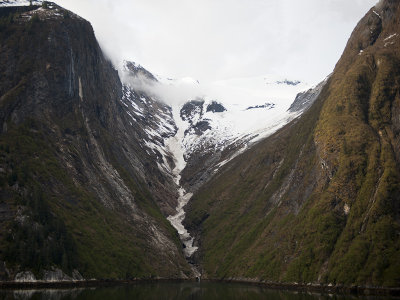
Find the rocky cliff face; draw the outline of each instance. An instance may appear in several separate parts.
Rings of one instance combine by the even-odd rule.
[[[151,129],[156,130],[157,123],[148,116],[155,118],[160,114],[170,115],[167,108],[150,101],[149,97],[121,84],[118,73],[102,54],[89,23],[70,12],[50,3],[47,8],[36,6],[11,14],[4,12],[0,21],[0,73],[2,79],[0,83],[0,173],[1,177],[0,200],[0,241],[1,278],[12,280],[18,272],[32,271],[39,280],[42,276],[42,271],[55,266],[70,276],[76,269],[86,278],[183,277],[190,275],[178,236],[162,214],[167,215],[176,207],[176,188],[172,178],[165,176],[158,165],[161,158],[152,145],[145,144]],[[164,135],[174,134],[175,127],[170,123]]]
[[[123,96],[121,100],[125,114],[128,118],[130,126],[134,128],[136,141],[140,145],[143,155],[140,162],[141,166],[138,170],[147,183],[147,187],[151,192],[157,204],[160,208],[165,217],[174,213],[177,205],[178,191],[178,187],[174,180],[174,176],[172,172],[175,166],[173,154],[169,150],[165,141],[174,136],[177,132],[177,128],[173,118],[171,108],[147,93],[136,89],[134,83],[145,78],[148,82],[158,81],[150,72],[132,62],[126,62],[123,77],[125,82],[122,87]],[[129,161],[137,161],[137,157],[129,157]],[[128,135],[126,138],[131,139]]]
[[[320,83],[314,87],[309,89],[309,90],[299,93],[296,97],[294,101],[289,108],[289,111],[293,112],[306,111],[309,109],[316,100],[320,94],[322,90],[329,78],[329,75],[327,78]]]
[[[197,237],[198,255],[205,276],[213,278],[251,278],[256,280],[269,281],[361,285],[400,286],[400,280],[400,197],[399,125],[400,77],[400,6],[398,2],[386,0],[371,9],[356,27],[340,60],[315,102],[302,116],[224,166],[213,180],[202,187],[193,197],[189,204],[186,224]]]

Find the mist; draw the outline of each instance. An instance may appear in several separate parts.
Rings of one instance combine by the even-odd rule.
[[[301,1],[285,0],[251,0],[247,1],[231,0],[212,1],[178,0],[165,1],[161,0],[58,0],[56,2],[89,20],[92,24],[101,46],[117,68],[124,59],[138,62],[153,73],[168,77],[180,78],[189,76],[204,82],[239,77],[248,77],[266,74],[277,74],[315,83],[321,80],[332,71],[343,50],[352,31],[359,20],[377,1],[373,0],[305,0]]]

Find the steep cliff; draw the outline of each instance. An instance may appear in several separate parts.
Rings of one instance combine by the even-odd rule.
[[[36,279],[46,278],[46,270],[60,269],[68,275],[78,277],[76,270],[85,278],[190,277],[190,270],[184,258],[178,235],[165,218],[176,206],[176,190],[173,178],[164,175],[157,164],[157,155],[144,143],[145,129],[155,125],[146,119],[134,118],[132,107],[148,96],[122,85],[117,72],[103,55],[89,22],[49,2],[45,7],[33,6],[18,10],[1,7],[0,32],[0,128],[0,278],[4,280],[23,279],[23,271],[33,272]],[[169,114],[167,107],[157,107],[150,111]],[[142,110],[149,110],[148,105],[142,101]]]
[[[398,1],[382,1],[369,11],[356,27],[339,62],[315,102],[305,114],[223,167],[214,179],[202,187],[193,197],[187,208],[188,212],[186,224],[197,237],[197,243],[200,248],[197,258],[203,268],[203,275],[212,278],[251,278],[264,281],[287,282],[311,282],[354,285],[400,286],[400,135],[400,6]]]

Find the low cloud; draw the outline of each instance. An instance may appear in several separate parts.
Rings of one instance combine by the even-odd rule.
[[[60,4],[88,19],[93,25],[102,48],[116,66],[124,59],[138,62],[154,73],[177,78],[190,76],[205,82],[237,77],[254,76],[272,73],[317,83],[332,71],[343,50],[352,30],[359,20],[378,0],[305,0],[301,1],[285,0],[251,0],[244,2],[240,0],[198,0],[132,0],[55,0]]]
[[[204,87],[200,86],[200,84],[191,78],[175,79],[164,79],[163,82],[152,80],[142,75],[132,76],[125,72],[120,72],[120,76],[123,83],[129,85],[137,91],[142,92],[152,97],[156,100],[160,101],[169,105],[179,105],[191,100],[205,97],[207,93]]]

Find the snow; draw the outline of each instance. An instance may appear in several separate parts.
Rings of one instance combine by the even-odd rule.
[[[189,123],[181,119],[180,114],[180,107],[175,107],[172,111],[174,120],[178,128],[176,135],[166,140],[165,143],[167,148],[173,155],[175,162],[175,167],[172,171],[176,184],[180,187],[178,191],[179,193],[178,204],[175,215],[171,215],[167,218],[173,227],[177,230],[181,240],[185,246],[184,252],[186,257],[190,257],[198,248],[193,246],[194,238],[190,236],[190,234],[183,225],[183,221],[185,217],[184,207],[188,202],[193,194],[189,193],[186,193],[185,189],[180,186],[181,171],[185,168],[186,164],[184,157],[184,149],[181,142],[183,139],[185,130],[189,127]]]
[[[394,42],[386,42],[384,46],[385,47],[389,46],[387,45],[392,45],[396,43]]]
[[[149,151],[161,153],[163,161],[158,161],[157,165],[160,170],[173,177],[178,189],[178,202],[175,213],[167,218],[177,231],[185,247],[184,251],[186,257],[190,257],[198,249],[193,245],[194,239],[186,229],[182,223],[185,217],[184,208],[192,196],[180,185],[181,173],[186,167],[186,162],[191,156],[203,151],[220,152],[233,145],[235,151],[214,166],[213,173],[258,141],[272,134],[277,130],[301,114],[287,111],[299,92],[307,91],[312,85],[296,80],[289,80],[279,76],[268,75],[263,76],[244,78],[236,78],[201,84],[195,79],[188,77],[180,79],[166,79],[156,76],[158,81],[148,85],[144,82],[137,83],[133,80],[125,82],[122,101],[127,108],[127,112],[133,120],[139,116],[144,117],[144,106],[156,108],[155,101],[159,99],[171,107],[172,116],[160,110],[156,114],[149,116],[146,109],[146,119],[153,125],[143,128],[146,135],[144,142]],[[187,117],[183,120],[180,114],[183,105],[192,100],[199,100]],[[222,112],[207,112],[207,106],[214,101],[223,105],[226,110]],[[196,134],[194,127],[199,122],[206,122],[210,128],[202,131],[200,135]],[[176,165],[172,170],[167,160],[167,156],[172,156]],[[140,88],[140,93],[134,92],[136,86]]]
[[[140,100],[145,104],[147,104],[146,98],[142,96],[141,95]]]
[[[18,6],[28,6],[30,5],[30,1],[28,0],[0,0],[0,7]],[[32,5],[42,5],[42,0],[34,0],[36,1],[32,1]]]
[[[395,34],[392,34],[383,40],[386,41],[398,35],[396,34],[398,33],[393,33]]]
[[[373,11],[374,15],[375,13],[380,19],[381,17],[379,13],[377,13],[374,9]]]
[[[384,47],[387,47],[388,45],[392,45],[396,42],[392,41],[388,41],[391,39],[397,36],[397,33],[395,33],[388,36],[388,37],[384,39],[385,42]]]
[[[128,111],[127,110],[127,114],[136,122],[136,118]]]
[[[179,86],[186,85],[198,85],[199,83],[199,81],[191,77],[185,77],[176,79],[168,78],[164,78],[160,76],[157,75],[156,78],[160,81],[167,85]]]
[[[199,100],[204,100],[202,108],[196,107],[188,117],[193,125],[200,121],[206,120],[212,128],[205,131],[199,136],[189,131],[185,136],[185,132],[190,128],[189,120],[183,121],[179,113],[183,105],[180,101],[172,103],[172,111],[174,120],[178,129],[176,135],[166,140],[165,143],[169,152],[173,154],[176,166],[172,172],[179,189],[178,205],[176,209],[176,214],[168,217],[169,221],[178,232],[183,243],[186,257],[190,257],[197,249],[193,244],[193,239],[182,223],[185,217],[184,207],[189,201],[192,195],[186,192],[184,188],[180,186],[181,171],[185,168],[186,164],[185,158],[202,149],[210,146],[215,151],[223,151],[227,146],[237,143],[239,148],[234,154],[215,166],[214,172],[235,157],[244,151],[253,143],[270,135],[296,117],[300,113],[289,113],[288,109],[298,93],[307,89],[311,86],[301,82],[295,85],[285,84],[273,76],[253,78],[243,78],[221,81],[210,84],[203,89],[209,92],[209,96],[198,97]],[[202,86],[198,81],[187,78],[180,80],[171,80],[163,81],[162,78],[157,78],[165,84],[181,86],[186,85],[193,85],[197,88]],[[215,100],[227,109],[223,112],[215,113],[206,111],[207,106]],[[246,109],[250,106],[264,105],[271,102],[275,105],[268,105],[264,108]]]
[[[79,85],[79,96],[81,100],[82,102],[83,100],[83,90],[82,85],[81,78],[79,75],[78,79]]]
[[[143,112],[145,111],[137,105],[134,100],[136,99],[136,95],[132,92],[132,87],[129,85],[124,85],[123,88],[123,94],[122,101],[123,105],[129,108],[128,103],[130,104],[134,111],[136,115],[141,116],[139,117],[144,117]],[[129,111],[128,110],[128,114],[134,119],[135,119]]]
[[[259,77],[241,78],[219,81],[203,85],[194,80],[185,80],[189,84],[194,84],[204,93],[198,96],[204,100],[202,116],[199,111],[194,111],[190,117],[193,124],[206,119],[212,129],[203,133],[200,137],[194,134],[189,134],[177,137],[183,148],[186,157],[203,146],[214,144],[215,148],[222,151],[226,146],[243,139],[250,139],[255,142],[271,134],[297,116],[287,111],[298,93],[310,88],[310,84],[301,82],[296,85],[284,84],[281,77],[269,75]],[[206,112],[206,107],[214,100],[223,105],[227,110],[219,113]],[[172,103],[175,121],[181,122],[179,113],[182,103]],[[273,109],[262,108],[246,109],[251,106],[264,105],[268,103],[274,103]],[[176,83],[180,88],[184,81],[168,79],[165,83],[171,85]],[[178,128],[183,125],[186,131],[189,124],[177,124]]]
[[[184,253],[186,257],[192,256],[194,252],[199,248],[193,245],[194,239],[183,225],[182,223],[185,217],[185,212],[183,208],[188,202],[192,196],[192,193],[188,193],[182,188],[180,188],[179,191],[178,205],[176,214],[167,218],[176,230],[177,230],[181,240],[185,244]]]
[[[179,107],[173,107],[172,112],[173,118],[178,129],[176,135],[166,140],[165,143],[168,150],[172,153],[175,160],[175,167],[173,171],[175,178],[176,184],[179,185],[181,171],[185,168],[186,164],[184,157],[184,149],[182,146],[182,141],[184,138],[184,134],[185,130],[189,127],[189,123],[181,119],[180,115],[180,111]]]
[[[348,215],[350,211],[350,208],[348,204],[346,203],[345,202],[343,210],[345,215]]]

